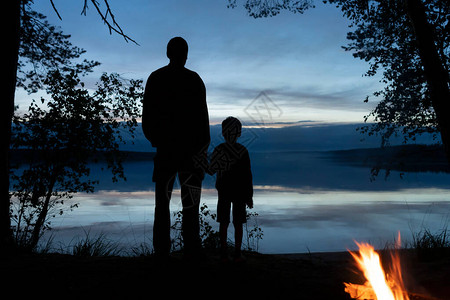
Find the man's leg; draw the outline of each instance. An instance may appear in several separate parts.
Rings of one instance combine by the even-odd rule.
[[[185,253],[194,254],[200,250],[201,246],[199,222],[199,208],[201,193],[202,179],[195,174],[181,172],[178,174],[181,187],[181,195],[183,208],[182,227],[182,233],[185,249]]]
[[[170,232],[170,200],[174,182],[175,176],[166,180],[156,180],[155,185],[155,212],[154,216],[153,239],[153,244],[156,255],[165,256],[169,254],[171,245]]]

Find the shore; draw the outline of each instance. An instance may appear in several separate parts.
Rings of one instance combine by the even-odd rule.
[[[348,252],[333,252],[335,253],[272,254],[246,253],[247,261],[243,264],[228,263],[223,265],[216,254],[207,254],[203,260],[187,261],[178,254],[172,255],[171,259],[165,262],[157,261],[153,256],[143,257],[79,257],[62,254],[17,254],[5,256],[0,259],[1,274],[8,275],[2,280],[4,294],[7,290],[18,297],[39,297],[65,299],[124,298],[172,299],[189,296],[195,299],[250,299],[337,299],[351,299],[344,289],[344,282],[348,282],[361,284],[365,281],[356,267],[353,259]],[[411,251],[402,251],[401,256],[405,283],[412,300],[421,299],[450,299],[450,257],[435,258],[427,261],[420,259]],[[381,253],[383,261],[386,255]]]

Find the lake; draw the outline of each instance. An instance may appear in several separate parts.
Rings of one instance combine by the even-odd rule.
[[[403,242],[412,242],[412,235],[425,228],[434,233],[447,227],[450,213],[450,174],[443,172],[409,172],[391,171],[386,179],[382,171],[376,178],[371,178],[371,168],[343,162],[332,158],[331,152],[309,151],[293,152],[263,152],[251,153],[252,169],[254,180],[254,207],[251,211],[259,214],[248,223],[249,229],[256,224],[263,230],[263,237],[257,246],[260,253],[291,253],[343,251],[356,249],[354,241],[368,241],[380,249],[393,242],[400,231]],[[151,244],[154,206],[154,186],[151,180],[154,165],[150,159],[137,159],[128,161],[124,164],[127,181],[113,183],[99,164],[92,165],[92,176],[101,178],[94,194],[78,194],[70,201],[79,203],[79,207],[52,220],[54,244],[70,245],[79,238],[83,238],[87,231],[92,236],[102,232],[107,238],[129,247],[145,243]],[[214,214],[216,210],[217,193],[214,187],[214,177],[206,175],[201,200]],[[171,203],[171,212],[182,210],[179,191],[175,189]],[[233,229],[230,225],[229,238],[233,239]],[[217,222],[210,222],[217,229]]]

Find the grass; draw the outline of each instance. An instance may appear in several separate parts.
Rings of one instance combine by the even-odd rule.
[[[85,236],[68,246],[61,247],[59,252],[79,256],[149,256],[153,254],[153,250],[152,243],[142,242],[130,247],[126,250],[117,243],[110,240],[102,232],[92,237],[89,231],[85,231]],[[446,225],[441,229],[434,232],[422,225],[421,231],[415,232],[411,229],[412,237],[412,241],[406,242],[402,248],[414,251],[420,260],[432,260],[450,256],[450,241],[448,225]],[[218,248],[218,232],[214,231],[209,223],[211,218],[214,219],[204,203],[201,212],[201,222],[203,245],[205,250],[210,251]],[[255,222],[252,228],[245,228],[247,245],[243,245],[243,250],[258,252],[258,241],[262,239],[263,233],[256,220],[257,213],[248,217],[252,217]],[[178,239],[181,239],[181,211],[174,215],[178,218],[172,227],[178,234]],[[51,252],[53,239],[52,237],[42,246],[37,252],[46,253]],[[395,240],[394,243],[386,242],[384,250],[395,249]],[[172,244],[178,244],[182,248],[182,242],[175,237]],[[233,246],[232,240],[228,242],[229,246]]]
[[[447,227],[433,233],[429,229],[425,228],[418,232],[412,234],[413,237],[412,242],[407,243],[405,246],[406,249],[414,250],[420,259],[425,260],[430,260],[444,257],[450,255],[450,244],[449,231]],[[119,244],[108,239],[105,234],[100,233],[92,237],[89,232],[85,232],[85,237],[76,241],[73,245],[68,246],[69,254],[76,256],[119,256],[125,252],[119,245]],[[149,256],[153,254],[152,244],[142,243],[130,248],[128,256]],[[47,253],[49,246],[45,248]],[[387,245],[386,249],[392,248]]]
[[[95,257],[100,256],[117,256],[121,254],[122,250],[119,245],[119,244],[108,239],[105,234],[101,233],[95,236],[91,237],[90,232],[85,232],[85,237],[76,241],[74,245],[70,246],[69,247],[71,254],[75,256]]]
[[[57,252],[69,254],[76,256],[119,256],[123,255],[128,256],[149,256],[153,254],[153,248],[151,243],[144,242],[131,247],[127,251],[122,248],[119,243],[109,240],[105,234],[101,233],[92,236],[89,231],[85,231],[85,236],[71,243],[67,246],[60,246]],[[412,232],[412,241],[406,242],[403,248],[415,251],[419,259],[424,260],[429,260],[441,258],[446,256],[450,256],[450,236],[448,226],[447,226],[433,233],[427,227],[417,232]],[[36,252],[45,253],[52,252],[52,247],[53,239],[51,238]],[[395,243],[385,243],[385,250],[394,249]],[[231,240],[229,245],[233,246]],[[249,248],[246,250],[252,250]]]
[[[450,246],[449,231],[447,226],[434,234],[428,229],[425,228],[418,232],[413,234],[413,239],[411,247],[416,251],[419,258],[425,260],[430,260],[435,258],[439,258],[450,254]]]
[[[144,242],[132,247],[131,248],[131,254],[134,256],[149,256],[153,254],[154,253],[152,245],[149,244]]]

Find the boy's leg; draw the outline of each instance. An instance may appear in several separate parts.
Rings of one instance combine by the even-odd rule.
[[[240,257],[241,255],[241,249],[243,234],[243,224],[238,222],[234,222],[233,225],[234,225],[235,233],[235,257]]]
[[[227,260],[228,256],[227,249],[228,251],[227,238],[227,234],[228,228],[230,221],[230,215],[231,203],[228,199],[224,198],[219,195],[217,207],[217,220],[219,223],[219,230],[220,246],[221,258]]]
[[[241,250],[243,235],[243,224],[246,223],[246,212],[245,201],[241,201],[241,199],[238,200],[233,203],[233,223],[235,231],[235,261],[242,261]]]

